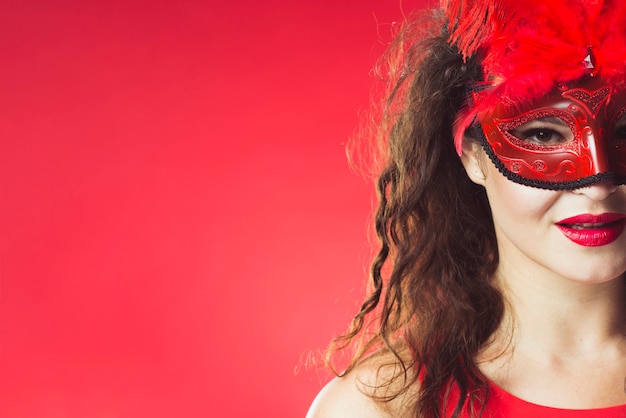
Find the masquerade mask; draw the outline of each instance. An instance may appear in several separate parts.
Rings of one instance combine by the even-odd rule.
[[[465,131],[478,121],[481,127],[477,133],[495,165],[511,180],[531,186],[552,189],[572,189],[610,178],[620,184],[626,183],[626,132],[624,118],[626,103],[626,13],[626,0],[441,0],[449,35],[448,42],[457,49],[463,60],[477,56],[483,71],[483,81],[479,82],[480,90],[473,93],[470,101],[460,109],[454,128],[456,152],[461,153]]]
[[[626,92],[618,92],[600,79],[589,78],[584,81],[560,86],[547,95],[522,106],[499,103],[492,110],[478,114],[477,136],[496,167],[510,180],[529,186],[550,189],[574,189],[612,178],[617,184],[626,184]],[[480,100],[481,92],[473,92],[473,98]]]

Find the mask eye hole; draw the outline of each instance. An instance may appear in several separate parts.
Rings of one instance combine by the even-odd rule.
[[[574,141],[574,135],[568,123],[559,117],[549,116],[530,120],[515,127],[507,132],[524,143],[539,147],[548,146],[558,146]],[[626,122],[625,125],[625,132],[626,134]]]
[[[626,109],[624,109],[618,113],[620,113],[620,115],[613,124],[612,135],[613,139],[617,140],[622,141],[626,140]]]
[[[502,136],[515,147],[536,152],[548,152],[561,151],[565,149],[574,150],[580,135],[575,116],[563,109],[555,108],[542,108],[529,111],[510,118],[493,118],[492,121]]]

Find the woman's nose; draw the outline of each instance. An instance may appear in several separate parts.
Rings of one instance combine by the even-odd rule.
[[[613,180],[605,180],[590,185],[588,186],[573,190],[573,193],[585,195],[589,198],[596,201],[600,201],[606,199],[610,195],[617,190],[617,186]]]

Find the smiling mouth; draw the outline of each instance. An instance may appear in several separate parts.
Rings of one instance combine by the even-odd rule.
[[[574,224],[560,223],[556,224],[559,225],[576,230],[602,229],[603,228],[611,227],[623,221],[613,221],[615,222],[599,223],[590,223]]]
[[[556,223],[557,226],[566,238],[579,245],[589,247],[602,246],[612,243],[620,237],[626,226],[626,215],[615,213],[605,213],[600,215],[584,214],[568,218]]]

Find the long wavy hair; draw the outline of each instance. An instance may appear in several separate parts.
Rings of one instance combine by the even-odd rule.
[[[339,375],[349,373],[369,354],[379,351],[389,351],[394,354],[395,376],[381,386],[400,388],[377,398],[381,402],[390,401],[418,386],[417,394],[410,399],[407,415],[418,417],[443,417],[443,399],[453,386],[459,395],[452,408],[454,418],[472,405],[480,405],[471,414],[479,415],[489,395],[489,385],[475,363],[476,356],[498,327],[503,316],[504,304],[501,294],[492,284],[491,278],[498,262],[496,241],[490,209],[484,189],[470,181],[455,150],[452,131],[455,118],[464,102],[469,84],[481,79],[480,57],[462,58],[454,46],[449,45],[441,12],[431,12],[427,19],[414,19],[404,25],[378,67],[389,86],[374,132],[368,131],[369,140],[377,138],[382,150],[377,159],[383,163],[377,178],[379,203],[375,216],[375,228],[380,246],[371,268],[370,291],[347,332],[332,342],[328,358],[349,347],[353,348],[351,362]]]

